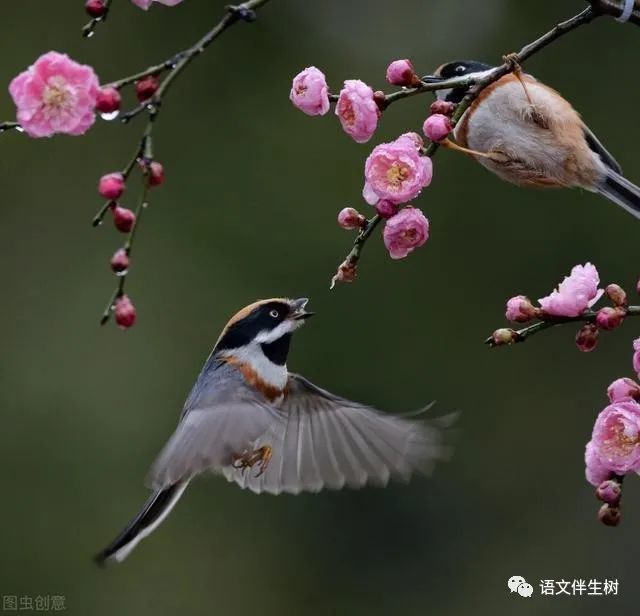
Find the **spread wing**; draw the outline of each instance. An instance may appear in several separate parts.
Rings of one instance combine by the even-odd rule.
[[[269,430],[256,441],[254,448],[267,445],[272,447],[272,457],[265,473],[257,477],[254,469],[243,471],[229,467],[222,469],[226,478],[257,493],[265,492],[273,494],[285,493],[317,492],[324,488],[339,489],[345,486],[356,488],[369,484],[384,486],[392,479],[408,480],[414,471],[429,473],[437,459],[446,458],[447,448],[443,445],[442,430],[444,422],[422,420],[390,415],[334,395],[317,387],[299,375],[291,374],[289,382],[289,392],[280,409],[285,417],[283,422],[274,423]]]
[[[585,138],[590,149],[599,155],[605,165],[620,174],[622,174],[622,169],[620,165],[610,152],[609,152],[590,129],[585,124],[583,127]]]
[[[161,489],[206,470],[218,471],[224,466],[231,463],[233,454],[239,454],[251,449],[251,444],[273,424],[284,423],[281,414],[275,409],[256,400],[249,399],[236,401],[219,401],[210,407],[190,409],[183,417],[175,431],[155,461],[148,475],[147,482],[152,489]]]

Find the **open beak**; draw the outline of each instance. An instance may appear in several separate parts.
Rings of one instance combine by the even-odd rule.
[[[309,300],[308,298],[299,298],[290,302],[291,308],[291,312],[290,317],[294,320],[304,320],[312,316],[315,313],[306,311],[305,308]]]

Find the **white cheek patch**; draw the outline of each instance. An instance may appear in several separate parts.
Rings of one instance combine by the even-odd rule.
[[[267,344],[272,343],[279,339],[283,336],[294,331],[303,324],[304,320],[285,320],[272,330],[266,330],[259,333],[254,340],[260,344]]]
[[[259,344],[249,344],[251,345],[228,351],[229,355],[231,355],[240,362],[246,364],[252,368],[260,379],[271,386],[280,389],[284,388],[288,380],[288,371],[286,365],[277,365],[267,358],[262,351]]]

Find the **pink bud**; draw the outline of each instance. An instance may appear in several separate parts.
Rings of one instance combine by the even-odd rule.
[[[538,311],[527,297],[522,295],[518,295],[508,300],[506,308],[506,317],[509,321],[518,322],[526,322],[536,317]]]
[[[333,277],[331,283],[331,288],[334,287],[336,282],[343,282],[347,283],[352,282],[355,280],[357,273],[357,264],[346,259],[344,262],[340,264],[336,273]]]
[[[125,189],[125,181],[123,175],[118,172],[107,174],[102,176],[99,181],[98,191],[103,198],[110,200],[116,200],[122,195]]]
[[[107,10],[104,0],[87,0],[85,4],[85,10],[90,17],[95,18],[100,18],[106,14]]]
[[[451,116],[456,108],[456,104],[449,101],[440,100],[436,100],[431,104],[430,109],[430,114],[442,114],[447,116]]]
[[[589,352],[596,348],[599,335],[599,331],[596,325],[588,323],[578,330],[575,340],[579,350],[583,352]]]
[[[116,205],[112,208],[112,212],[115,226],[120,231],[124,233],[130,232],[135,223],[136,217],[133,211]]]
[[[341,210],[338,215],[338,223],[344,230],[350,230],[360,228],[366,221],[365,217],[352,207],[346,207]]]
[[[423,125],[423,132],[431,141],[438,142],[443,140],[448,136],[452,129],[451,121],[445,114],[431,114],[425,121]]]
[[[639,295],[640,293],[640,279],[639,279],[636,285],[636,291]]]
[[[611,403],[614,403],[625,399],[626,398],[632,398],[640,402],[640,385],[631,379],[629,378],[619,378],[611,383],[607,390],[607,394]]]
[[[607,295],[615,306],[626,306],[627,302],[627,294],[619,285],[615,284],[610,284],[606,287],[605,291]]]
[[[517,340],[517,333],[513,329],[507,328],[500,328],[493,333],[492,338],[492,342],[493,346],[498,346],[509,345],[513,343]]]
[[[112,270],[116,273],[120,273],[124,272],[129,269],[130,263],[130,259],[125,249],[121,248],[116,251],[112,257],[110,264]]]
[[[153,96],[159,87],[160,83],[157,77],[152,75],[150,75],[136,82],[135,87],[136,96],[140,102],[144,102]]]
[[[114,312],[115,320],[118,326],[123,329],[127,329],[134,325],[136,320],[136,311],[135,307],[126,294],[117,299],[114,305]]]
[[[120,109],[121,100],[121,96],[118,90],[112,87],[106,87],[99,90],[97,95],[95,108],[98,112],[106,114],[112,113]]]
[[[596,317],[596,324],[600,329],[609,330],[615,329],[621,325],[624,319],[625,313],[622,309],[610,307],[604,307],[598,311]]]
[[[375,205],[376,210],[378,215],[385,219],[389,219],[399,212],[399,205],[384,199],[380,199]]]
[[[622,490],[620,482],[613,480],[606,480],[599,485],[596,491],[596,495],[598,499],[610,505],[617,506],[620,502]]]
[[[148,167],[148,178],[149,186],[159,186],[163,184],[164,180],[164,169],[162,164],[156,161],[152,161]]]
[[[407,59],[401,59],[390,63],[386,71],[386,78],[389,83],[400,86],[410,86],[419,84],[419,79],[415,73],[412,63]]]
[[[603,504],[598,513],[598,517],[600,521],[604,524],[608,526],[616,526],[620,523],[621,515],[620,508],[616,506],[612,506],[607,503]]]

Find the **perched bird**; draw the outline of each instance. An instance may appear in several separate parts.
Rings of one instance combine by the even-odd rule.
[[[586,125],[568,101],[557,92],[529,75],[518,70],[504,76],[483,89],[456,126],[454,137],[461,150],[473,156],[485,167],[505,180],[521,186],[546,188],[565,187],[577,187],[601,194],[640,219],[640,189],[623,177],[621,167]],[[423,78],[430,83],[462,76],[482,76],[495,67],[475,61],[455,61],[440,66],[434,74]],[[458,104],[469,90],[464,88],[437,90],[437,98]]]
[[[329,393],[299,375],[288,372],[286,362],[292,335],[313,313],[306,312],[307,298],[293,300],[277,298],[258,301],[240,310],[225,326],[186,401],[177,428],[153,464],[147,481],[154,491],[139,513],[116,539],[96,557],[97,562],[121,561],[164,520],[194,476],[205,471],[222,474],[229,480],[256,493],[283,493],[317,492],[324,488],[361,487],[367,484],[386,485],[391,478],[408,480],[413,471],[429,472],[436,460],[445,456],[446,448],[442,441],[442,429],[449,419],[419,420],[415,417],[389,415]]]

